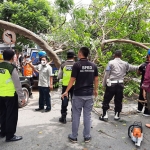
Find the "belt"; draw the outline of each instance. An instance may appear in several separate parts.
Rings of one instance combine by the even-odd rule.
[[[117,80],[115,81],[111,81],[111,83],[123,83],[123,80]]]

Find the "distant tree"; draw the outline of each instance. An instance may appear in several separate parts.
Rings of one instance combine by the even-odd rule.
[[[82,46],[86,46],[90,48],[91,52],[91,60],[95,62],[99,68],[99,75],[103,77],[103,72],[109,60],[112,59],[112,55],[116,49],[121,49],[123,52],[123,59],[133,64],[140,64],[145,60],[146,52],[145,50],[149,49],[150,43],[150,21],[149,19],[150,15],[149,11],[150,3],[144,0],[115,0],[117,1],[111,0],[93,0],[89,7],[78,6],[73,8],[71,12],[72,19],[68,22],[59,30],[53,34],[54,41],[57,42],[65,43],[67,49],[71,48],[77,50]],[[133,93],[138,91],[139,87],[139,84],[135,84],[131,79],[127,85],[125,91],[129,95],[133,94]],[[137,75],[132,73],[127,75],[137,77]]]
[[[58,26],[60,22],[61,24],[61,20],[56,9],[52,6],[48,0],[8,0],[7,2],[1,3],[0,4],[0,19],[6,21],[11,22],[15,24],[19,25],[28,29],[33,32],[37,34],[41,33],[45,33],[44,34],[49,32]],[[22,36],[17,36],[17,44],[19,44],[15,46],[24,45],[28,45],[28,43],[31,47],[34,43],[30,40]]]
[[[58,9],[60,13],[68,13],[70,9],[71,10],[72,9],[74,5],[74,1],[72,0],[55,0],[55,3],[57,7],[58,5]]]

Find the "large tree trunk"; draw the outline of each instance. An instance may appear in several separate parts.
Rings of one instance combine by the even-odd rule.
[[[49,56],[52,58],[57,68],[61,67],[60,66],[60,61],[58,57],[51,47],[41,38],[37,35],[29,30],[18,25],[16,25],[12,23],[0,20],[0,28],[7,30],[9,30],[14,31],[14,32],[24,36],[28,38],[33,41],[43,49],[48,55]]]

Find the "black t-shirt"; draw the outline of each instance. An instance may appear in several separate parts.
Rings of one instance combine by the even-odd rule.
[[[146,62],[142,64],[139,68],[139,70],[142,74],[141,81],[141,85],[143,82],[145,73],[146,67],[149,62]]]
[[[73,65],[71,77],[77,78],[76,79],[74,90],[74,95],[77,96],[89,96],[93,95],[93,82],[95,77],[98,76],[98,71],[97,66],[93,63],[89,61],[86,59],[81,59]]]

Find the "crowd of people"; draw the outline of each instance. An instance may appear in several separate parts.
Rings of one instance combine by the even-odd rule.
[[[80,116],[83,109],[83,118],[84,124],[83,135],[85,143],[90,142],[91,138],[90,129],[91,131],[91,113],[93,105],[93,100],[94,96],[97,97],[98,93],[98,86],[99,82],[98,75],[98,69],[96,65],[88,59],[90,54],[90,50],[86,47],[81,47],[78,52],[78,57],[79,59],[76,63],[74,59],[76,53],[72,50],[67,51],[67,60],[61,64],[58,74],[58,78],[62,80],[61,113],[61,117],[59,118],[59,122],[65,124],[67,123],[67,109],[69,100],[71,100],[71,107],[72,133],[68,135],[68,139],[75,144],[77,142],[79,123],[80,125]],[[103,80],[103,85],[105,92],[103,101],[102,106],[102,114],[99,118],[99,120],[104,121],[108,121],[108,116],[109,104],[114,96],[114,118],[116,121],[120,119],[120,113],[122,110],[122,106],[124,83],[124,78],[127,72],[131,71],[135,71],[142,75],[140,86],[140,91],[137,112],[141,113],[143,108],[145,109],[143,115],[150,116],[150,54],[150,50],[148,50],[146,62],[144,64],[137,66],[132,65],[126,62],[121,59],[123,53],[118,49],[114,54],[114,59],[108,62]],[[2,85],[0,88],[0,96],[1,128],[0,137],[2,138],[6,136],[6,142],[22,140],[22,136],[16,136],[15,134],[17,125],[18,115],[18,96],[24,105],[24,97],[16,68],[13,64],[12,65],[15,53],[11,50],[7,50],[3,52],[4,62],[0,63],[0,84]],[[31,85],[33,85],[33,78],[34,73],[38,72],[39,76],[38,82],[39,92],[39,107],[34,111],[39,111],[44,110],[44,106],[46,105],[45,112],[51,111],[51,99],[50,92],[53,88],[53,81],[52,68],[49,64],[46,54],[40,57],[40,63],[36,66],[32,66],[32,61],[27,55],[20,61],[23,68],[23,75],[30,79]],[[142,104],[147,101],[145,108]],[[150,127],[150,124],[146,124],[147,127]]]

